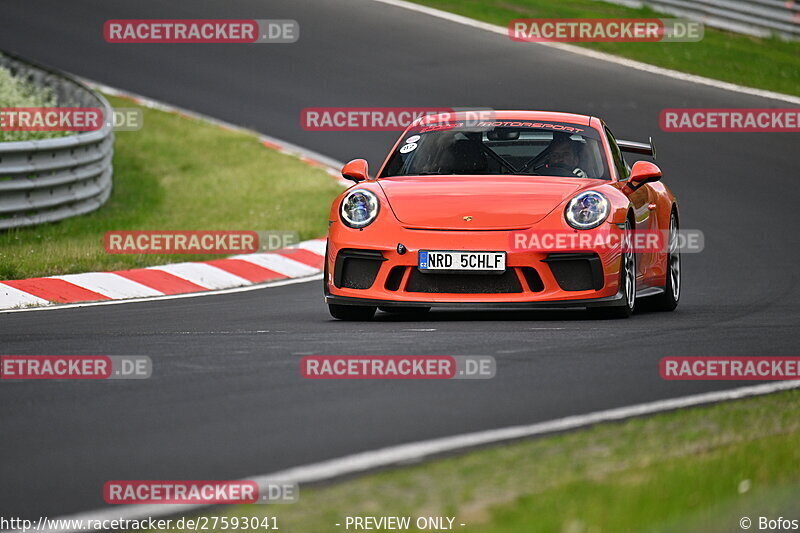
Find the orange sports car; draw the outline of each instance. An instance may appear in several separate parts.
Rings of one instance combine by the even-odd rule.
[[[604,317],[629,317],[638,299],[646,297],[653,309],[674,310],[680,297],[681,263],[677,240],[679,213],[675,197],[661,181],[661,169],[645,159],[628,166],[623,151],[655,158],[654,144],[617,140],[600,118],[566,113],[523,111],[495,111],[490,118],[471,118],[468,113],[433,115],[415,120],[398,140],[375,178],[369,178],[367,162],[360,158],[346,164],[341,174],[356,183],[335,199],[330,212],[324,280],[325,300],[333,317],[345,320],[370,320],[378,309],[391,313],[425,313],[433,307],[512,308],[581,307]]]

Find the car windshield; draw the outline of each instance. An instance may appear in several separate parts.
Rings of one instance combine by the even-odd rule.
[[[575,124],[528,121],[491,121],[467,127],[458,123],[441,123],[423,126],[409,131],[392,155],[381,177],[432,175],[533,175],[601,179],[610,179],[608,167],[598,132],[594,128]]]

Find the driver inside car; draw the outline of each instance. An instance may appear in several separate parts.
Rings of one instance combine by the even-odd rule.
[[[587,178],[588,174],[578,166],[580,162],[580,152],[582,149],[582,143],[566,138],[555,139],[551,145],[549,152],[548,168],[557,168],[564,169],[577,177]]]

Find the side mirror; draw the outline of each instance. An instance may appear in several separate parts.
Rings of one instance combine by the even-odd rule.
[[[637,188],[647,183],[658,181],[662,178],[662,173],[659,167],[651,162],[643,161],[636,161],[631,169],[630,182],[633,188]]]
[[[346,164],[342,169],[342,175],[344,178],[358,183],[369,179],[368,170],[368,162],[364,159],[354,159]]]

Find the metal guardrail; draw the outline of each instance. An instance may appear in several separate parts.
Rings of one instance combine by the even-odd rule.
[[[0,142],[0,229],[19,227],[54,221],[93,211],[105,203],[111,194],[112,186],[113,127],[105,121],[102,129],[55,138],[29,141]],[[104,117],[111,117],[112,107],[103,97],[78,80],[64,73],[44,67],[6,53],[0,53],[0,66],[7,68],[16,76],[29,80],[35,85],[52,89],[59,107],[90,107],[103,109]]]
[[[601,0],[608,2],[634,7],[649,6],[659,11],[669,14],[701,21],[706,25],[730,31],[762,37],[768,37],[774,34],[790,39],[800,39],[800,0]]]

